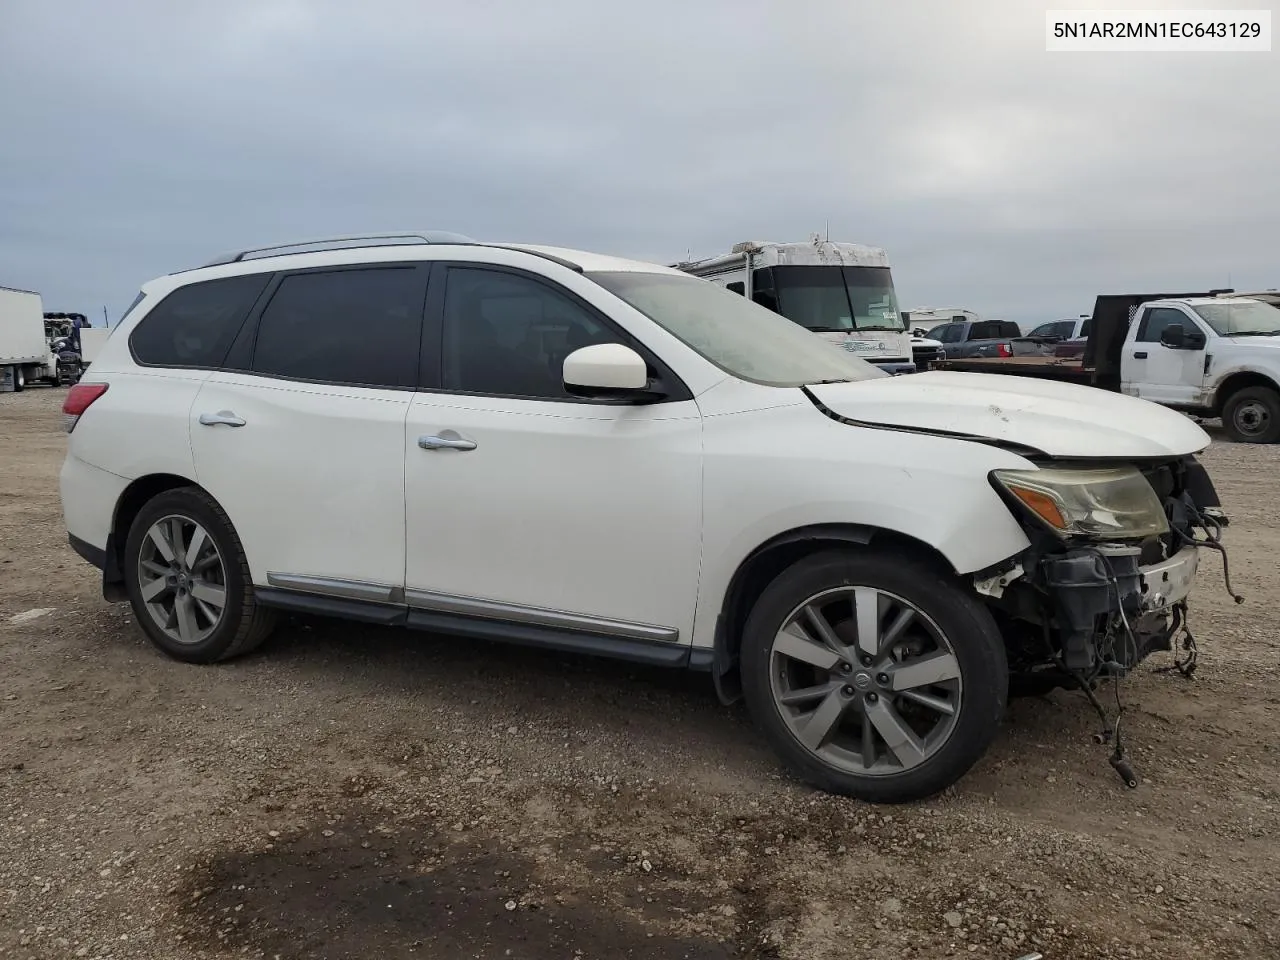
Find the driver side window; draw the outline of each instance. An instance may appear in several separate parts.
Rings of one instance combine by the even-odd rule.
[[[1193,321],[1179,310],[1172,308],[1161,307],[1157,308],[1148,308],[1143,315],[1136,338],[1137,342],[1158,343],[1164,330],[1173,324],[1180,324],[1188,332],[1195,329]]]
[[[443,388],[460,392],[559,400],[575,399],[563,385],[563,361],[571,352],[585,346],[619,341],[617,337],[577,302],[543,282],[519,274],[485,268],[451,267],[448,273],[444,301],[443,356]]]

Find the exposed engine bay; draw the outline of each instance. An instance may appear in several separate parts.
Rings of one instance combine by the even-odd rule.
[[[1196,575],[1202,548],[1222,553],[1227,590],[1238,604],[1244,600],[1231,589],[1229,567],[1220,534],[1228,522],[1208,474],[1192,455],[1164,462],[1138,466],[1164,510],[1163,530],[1137,539],[1107,539],[1062,535],[1032,521],[1024,524],[1033,546],[1017,558],[975,576],[976,590],[986,595],[1004,633],[1011,671],[1011,693],[1044,693],[1058,687],[1082,689],[1102,719],[1104,728],[1094,739],[1115,744],[1111,764],[1131,787],[1138,781],[1125,757],[1119,733],[1121,679],[1156,651],[1176,652],[1173,665],[1164,668],[1190,678],[1196,669],[1197,647],[1189,623],[1187,599]],[[1111,721],[1094,691],[1105,677],[1116,682],[1116,718]]]

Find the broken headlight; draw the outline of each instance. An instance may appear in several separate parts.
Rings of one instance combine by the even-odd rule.
[[[1051,531],[1061,537],[1078,536],[1096,540],[1135,539],[1161,535],[1168,531],[1168,522],[1161,501],[1144,476],[1134,467],[1125,466],[1097,469],[1054,468],[1035,470],[996,470],[992,475],[995,481],[1026,512]]]

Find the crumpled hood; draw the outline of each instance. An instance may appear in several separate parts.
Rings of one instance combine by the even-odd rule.
[[[876,378],[860,382],[813,385],[807,388],[823,405],[841,417],[870,424],[976,436],[1032,448],[1057,458],[1154,458],[1192,454],[1208,446],[1212,439],[1189,417],[1154,403],[1087,386],[1006,375],[932,371],[905,376]]]

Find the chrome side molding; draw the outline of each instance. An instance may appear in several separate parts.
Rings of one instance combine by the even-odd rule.
[[[681,632],[675,628],[484,599],[458,596],[379,583],[289,573],[267,572],[267,584],[271,587],[305,594],[382,604],[406,605],[412,609],[492,621],[639,641],[678,644]]]
[[[471,617],[604,635],[627,639],[673,643],[679,643],[679,629],[625,621],[550,609],[475,598],[462,597],[422,590],[408,589],[405,593],[405,600],[410,608]]]

